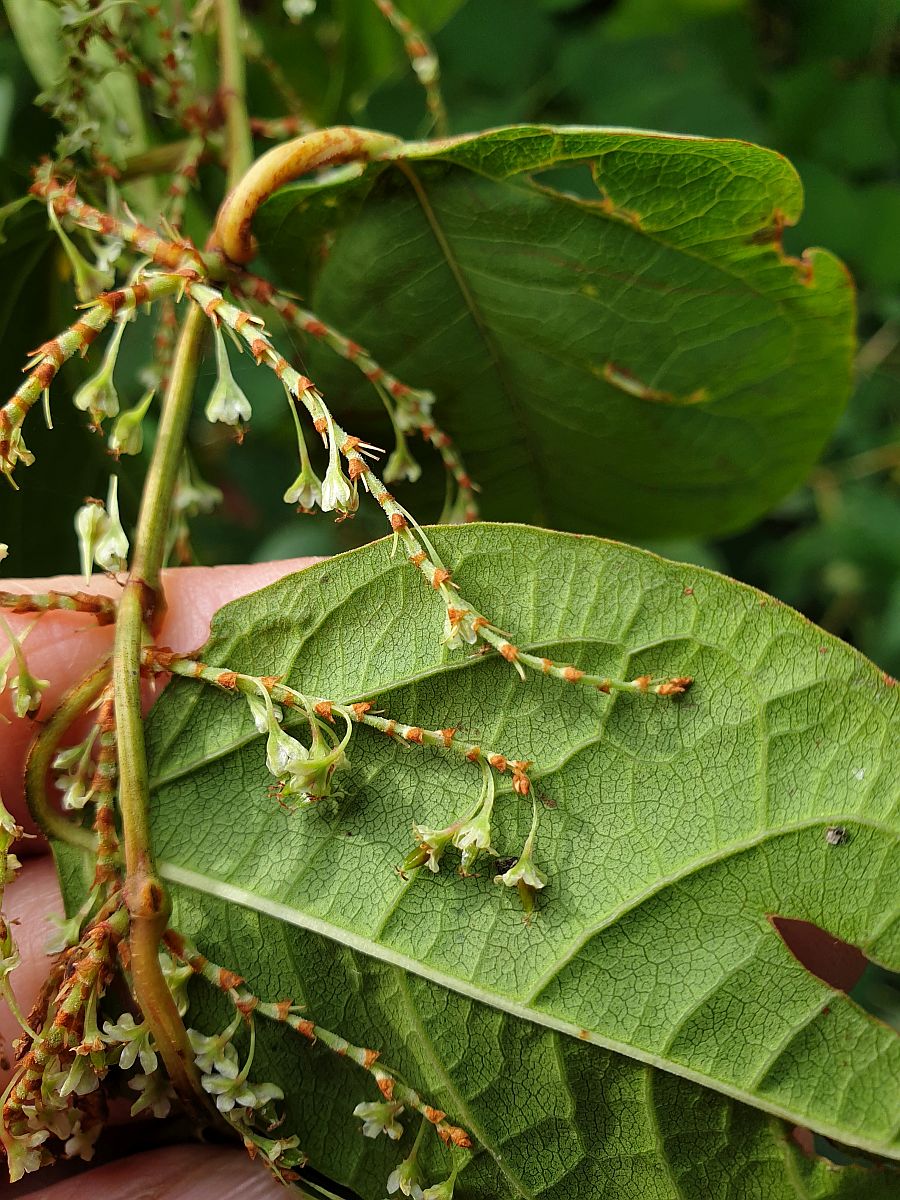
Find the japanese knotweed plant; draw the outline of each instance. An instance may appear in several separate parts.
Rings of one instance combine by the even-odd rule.
[[[12,1180],[61,1156],[90,1158],[112,1094],[131,1095],[133,1113],[164,1117],[177,1104],[202,1127],[221,1126],[285,1183],[320,1196],[327,1178],[369,1197],[679,1197],[888,1196],[897,1182],[889,1166],[866,1170],[863,1153],[900,1157],[897,1034],[793,959],[769,917],[809,920],[896,968],[897,809],[889,746],[897,728],[897,691],[859,656],[747,587],[613,543],[477,522],[481,490],[493,515],[545,514],[575,527],[700,530],[745,522],[800,477],[844,402],[852,340],[849,284],[828,254],[785,255],[779,233],[799,215],[798,182],[784,160],[751,146],[620,130],[520,127],[416,143],[352,126],[316,128],[303,107],[302,64],[286,72],[233,0],[151,5],[85,0],[29,6],[7,1],[9,17],[61,131],[54,156],[36,165],[30,190],[69,261],[79,312],[70,327],[32,352],[24,380],[0,411],[0,469],[14,488],[32,459],[25,438],[66,362],[78,354],[96,366],[72,396],[115,459],[150,449],[137,526],[125,531],[113,472],[105,501],[89,498],[73,517],[84,575],[97,567],[119,581],[119,595],[0,592],[10,617],[60,610],[115,628],[110,653],[48,713],[17,624],[1,667],[17,721],[37,718],[25,783],[30,809],[56,853],[68,909],[34,1010],[19,1012],[7,978],[18,962],[9,925],[1,923],[0,985],[23,1027],[0,1127]],[[278,481],[287,505],[351,519],[364,502],[384,513],[389,537],[222,609],[204,651],[181,655],[158,643],[164,563],[188,554],[190,518],[218,503],[188,450],[191,413],[246,435],[254,404],[232,372],[236,353],[279,381],[297,440],[297,477]],[[386,411],[395,444],[379,475],[381,450],[342,425],[331,401],[282,348],[298,333],[355,371]],[[388,487],[418,480],[414,434],[436,450],[448,480],[442,527],[424,529]],[[445,121],[435,56],[424,34],[387,0],[375,0],[422,81],[436,131]],[[256,120],[246,112],[246,60],[262,64],[288,111]],[[195,184],[213,189],[221,166],[226,190],[210,227],[188,238],[183,215]],[[153,356],[134,389],[118,359],[139,321],[154,321]],[[846,1168],[800,1152],[791,1123],[857,1149]],[[567,163],[590,171],[598,197],[584,201],[532,176]],[[357,409],[355,386],[314,350],[309,359]],[[145,727],[141,681],[172,678]],[[0,807],[7,878],[18,827]],[[195,387],[204,354],[216,370],[207,396]],[[322,300],[321,313],[302,307],[290,282]],[[313,5],[290,1],[283,21],[306,19]],[[387,351],[384,367],[351,333]],[[254,137],[278,142],[254,161]]]

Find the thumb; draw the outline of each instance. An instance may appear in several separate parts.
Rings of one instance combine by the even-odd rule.
[[[317,560],[310,557],[239,566],[175,568],[162,573],[167,608],[158,637],[160,643],[182,652],[194,649],[207,639],[211,616],[226,602],[258,589]],[[31,674],[50,681],[43,698],[42,713],[49,714],[64,692],[86,674],[112,646],[113,626],[98,627],[93,617],[72,612],[52,612],[40,617],[25,644]],[[8,694],[0,697],[0,714],[11,719],[0,740],[0,796],[26,831],[35,831],[24,806],[23,789],[24,761],[37,721],[12,717]],[[87,589],[78,577],[61,576],[52,578],[4,581],[5,589],[16,593],[83,590],[118,597],[122,588],[114,578],[100,576]],[[34,621],[34,617],[9,617],[17,633]]]

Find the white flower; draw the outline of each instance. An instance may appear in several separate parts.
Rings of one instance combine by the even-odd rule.
[[[211,512],[223,501],[223,495],[220,489],[201,479],[186,457],[180,468],[172,501],[172,513],[190,516]]]
[[[102,1129],[102,1124],[98,1121],[86,1130],[82,1128],[82,1122],[80,1118],[75,1123],[69,1137],[65,1142],[64,1153],[67,1158],[78,1157],[84,1161],[89,1161],[93,1158],[95,1150],[95,1143]]]
[[[126,1012],[121,1015],[117,1023],[103,1022],[103,1040],[111,1045],[122,1045],[118,1060],[119,1067],[124,1070],[130,1069],[139,1057],[143,1073],[149,1074],[156,1070],[158,1059],[152,1045],[149,1027],[144,1023],[136,1024],[132,1014]]]
[[[462,871],[467,872],[482,852],[494,854],[491,844],[491,807],[484,805],[476,816],[460,825],[452,839],[454,846],[462,852]]]
[[[352,732],[350,720],[346,718],[347,728],[340,742],[329,731],[328,736],[335,739],[332,743],[322,734],[324,728],[317,718],[310,716],[312,739],[309,749],[281,728],[268,691],[260,684],[260,691],[264,710],[250,704],[258,728],[260,718],[264,718],[268,734],[266,746],[266,765],[270,772],[280,781],[280,797],[298,796],[303,803],[311,803],[331,794],[332,788],[331,780],[335,770],[349,765],[344,751]]]
[[[118,503],[118,476],[112,475],[110,481],[106,509],[106,516],[94,549],[94,559],[103,570],[113,572],[124,570],[126,566],[129,546],[128,540],[120,521]]]
[[[0,1126],[0,1139],[6,1152],[10,1183],[15,1183],[26,1174],[38,1170],[47,1160],[41,1144],[50,1136],[49,1130],[37,1130],[16,1135],[10,1134]]]
[[[465,644],[474,645],[478,637],[475,622],[478,614],[472,609],[448,605],[444,623],[443,636],[444,644],[451,650],[461,649]]]
[[[415,484],[421,476],[422,469],[409,450],[406,440],[402,433],[398,429],[397,443],[385,466],[383,475],[385,482],[393,483],[405,481]]]
[[[315,11],[316,5],[316,0],[283,0],[283,8],[285,13],[293,23],[298,23],[306,16],[310,15]]]
[[[398,429],[404,432],[410,432],[430,422],[435,398],[433,392],[422,390],[411,391],[398,401],[395,409],[394,418]]]
[[[76,408],[89,412],[95,425],[99,426],[105,417],[115,417],[119,411],[119,399],[112,380],[117,356],[125,327],[125,321],[118,324],[105,352],[101,365],[97,372],[77,389],[73,396],[73,402]]]
[[[496,875],[494,879],[494,883],[502,883],[508,887],[514,887],[521,883],[528,888],[539,890],[546,886],[547,878],[534,864],[530,853],[523,852],[519,859],[505,873]]]
[[[431,872],[438,873],[440,860],[446,847],[450,844],[458,825],[453,825],[437,830],[414,824],[413,830],[417,843],[419,854],[415,851],[411,852],[409,859],[417,858],[422,860],[415,865],[426,865]],[[421,857],[422,852],[426,856],[423,861]]]
[[[20,669],[18,675],[10,682],[10,690],[13,700],[13,709],[18,717],[23,718],[40,708],[43,692],[49,685],[49,680],[37,678],[31,675],[24,664],[24,660],[20,660]]]
[[[339,460],[335,458],[330,462],[322,485],[320,506],[323,512],[329,512],[333,511],[346,515],[354,513],[358,507],[358,497],[356,485],[351,483],[342,471]]]
[[[180,1016],[184,1016],[189,1006],[187,984],[194,974],[192,969],[189,965],[177,962],[165,951],[160,951],[159,958],[161,968]]]
[[[59,1090],[60,1097],[65,1097],[71,1094],[79,1096],[90,1094],[98,1088],[100,1076],[91,1061],[91,1056],[84,1054],[76,1054],[70,1066],[66,1077]]]
[[[284,1093],[278,1086],[270,1083],[256,1084],[250,1085],[243,1072],[232,1078],[218,1074],[205,1074],[201,1076],[201,1084],[205,1091],[215,1097],[217,1109],[224,1113],[230,1112],[235,1106],[257,1109],[276,1099],[283,1099]]]
[[[411,1197],[415,1200],[423,1200],[423,1192],[419,1182],[419,1173],[416,1165],[415,1151],[389,1175],[387,1182],[387,1191],[391,1194],[400,1191],[404,1196]]]
[[[391,1140],[397,1140],[402,1136],[403,1130],[401,1125],[397,1119],[404,1110],[402,1105],[398,1102],[382,1101],[378,1102],[364,1102],[357,1105],[353,1111],[353,1115],[363,1120],[363,1135],[374,1139],[384,1132]]]
[[[151,1075],[137,1074],[128,1079],[128,1087],[141,1093],[131,1108],[131,1115],[136,1115],[142,1111],[149,1109],[156,1118],[164,1118],[169,1114],[174,1093],[170,1085],[159,1071]]]
[[[322,502],[322,483],[308,463],[305,463],[294,481],[285,492],[283,498],[285,503],[297,505],[305,511],[309,511]]]
[[[323,512],[335,511],[345,517],[356,512],[359,502],[356,483],[349,480],[344,474],[341,468],[340,450],[338,446],[334,421],[327,412],[329,462],[322,488],[320,505]]]
[[[237,1053],[230,1040],[237,1026],[233,1024],[220,1034],[207,1036],[192,1028],[187,1029],[188,1038],[195,1056],[196,1065],[201,1072],[210,1073],[216,1072],[227,1078],[235,1079],[240,1071]]]
[[[77,510],[74,523],[78,542],[82,573],[85,580],[90,580],[96,545],[106,521],[106,514],[101,501],[90,500]]]
[[[251,419],[252,409],[249,400],[234,379],[230,368],[227,350],[223,336],[218,328],[214,326],[217,368],[217,379],[206,405],[205,414],[209,422],[220,422],[233,426],[240,426]]]

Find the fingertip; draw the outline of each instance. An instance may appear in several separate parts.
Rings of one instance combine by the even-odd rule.
[[[305,557],[251,564],[177,568],[164,572],[163,581],[168,606],[159,634],[159,641],[177,651],[186,652],[197,648],[207,640],[211,617],[221,606],[321,560]]]

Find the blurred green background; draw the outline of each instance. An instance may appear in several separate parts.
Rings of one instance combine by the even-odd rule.
[[[900,0],[459,0],[419,0],[406,8],[441,25],[434,33],[453,133],[521,121],[619,125],[752,140],[786,153],[801,173],[808,199],[800,228],[785,233],[788,251],[824,244],[846,260],[858,283],[860,350],[855,394],[820,466],[806,483],[752,528],[723,540],[654,543],[652,550],[713,567],[772,593],[854,644],[894,674],[900,674],[900,68]],[[295,452],[279,396],[246,367],[241,380],[254,399],[254,423],[242,449],[200,421],[194,431],[194,451],[202,474],[225,492],[224,518],[199,518],[193,526],[196,557],[206,563],[333,552],[382,535],[379,515],[339,525],[290,513],[280,494],[295,472]],[[303,89],[321,123],[345,119],[415,137],[427,133],[422,93],[369,0],[323,0],[303,28],[287,25],[280,4],[258,0],[244,4],[271,54]],[[28,442],[40,459],[22,478],[23,493],[0,495],[0,540],[10,542],[9,573],[42,574],[76,568],[71,512],[85,494],[103,495],[108,467],[100,440],[83,433],[63,394],[78,379],[71,371],[53,405],[59,431],[51,436],[34,424]],[[7,391],[14,387],[24,352],[68,322],[69,289],[50,286],[59,263],[38,212],[26,231],[18,227],[0,250],[5,287],[0,291],[0,363]],[[30,106],[34,87],[7,32],[0,41],[0,203],[21,193],[30,163],[53,143],[50,121]],[[250,72],[251,110],[262,115],[277,112],[268,71],[258,66]],[[126,463],[121,478],[126,511],[136,502],[140,463]],[[441,503],[427,488],[416,515],[433,520]],[[191,219],[201,228],[203,193],[192,201]],[[204,180],[208,196],[222,183],[212,167]],[[143,349],[132,339],[135,367]]]

